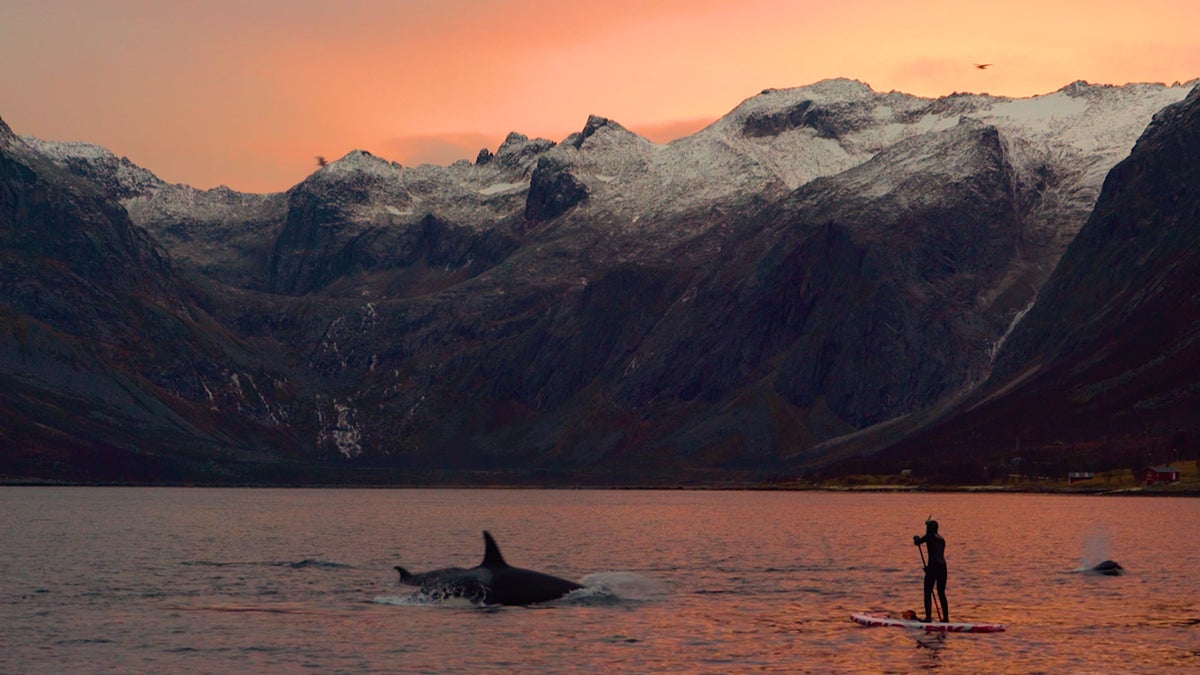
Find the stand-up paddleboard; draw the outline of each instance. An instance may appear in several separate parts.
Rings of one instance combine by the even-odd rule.
[[[923,622],[916,620],[896,618],[866,613],[853,613],[850,618],[855,622],[865,626],[874,627],[901,627],[941,633],[947,632],[978,633],[987,633],[1002,632],[1007,629],[1003,624],[981,623],[935,622]]]

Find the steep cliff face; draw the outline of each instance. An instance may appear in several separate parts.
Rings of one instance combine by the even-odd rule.
[[[1031,262],[1024,254],[1026,201],[1004,140],[996,128],[965,119],[958,127],[888,149],[867,164],[799,193],[784,218],[815,232],[791,247],[777,245],[774,255],[791,255],[792,261],[768,259],[759,264],[760,273],[774,266],[778,287],[764,296],[787,297],[788,292],[806,294],[792,307],[809,307],[801,339],[790,352],[777,379],[780,390],[802,406],[824,397],[830,407],[858,428],[912,411],[960,390],[987,372],[992,344],[1016,311],[1031,299],[1034,288],[1025,277]]]
[[[503,147],[491,167],[468,179],[466,165],[410,170],[358,151],[325,167],[287,193],[287,216],[271,251],[267,283],[270,292],[291,295],[319,292],[334,295],[389,297],[426,294],[468,279],[500,262],[516,247],[521,231],[517,190],[527,189],[529,179],[516,151]]]
[[[188,271],[235,287],[262,290],[266,288],[268,258],[272,245],[278,237],[286,214],[284,194],[279,193],[260,195],[240,193],[223,186],[207,190],[199,190],[186,185],[166,183],[151,172],[99,146],[81,142],[57,142],[29,137],[22,139],[25,145],[70,174],[85,179],[113,201],[122,204],[134,224],[150,233],[159,244],[168,251],[175,264]]]
[[[1158,113],[1129,156],[1110,172],[1092,215],[1068,249],[1031,311],[1014,330],[997,357],[997,380],[1018,376],[1036,362],[1063,362],[1085,367],[1099,345],[1115,339],[1117,348],[1134,349],[1128,354],[1113,353],[1103,357],[1119,369],[1136,369],[1151,356],[1167,356],[1188,345],[1187,329],[1197,319],[1198,265],[1200,261],[1200,201],[1192,188],[1200,183],[1200,88],[1182,102]]]
[[[199,310],[186,293],[162,250],[91,183],[64,172],[4,128],[0,130],[0,381],[0,413],[5,421],[0,429],[5,445],[0,472],[13,477],[57,476],[99,480],[140,480],[183,479],[207,474],[215,457],[229,458],[228,447],[270,446],[289,436],[261,423],[279,410],[285,391],[263,375],[267,372],[225,329]],[[266,396],[249,396],[237,383],[238,375],[251,373],[265,380]],[[237,473],[225,466],[217,471]]]
[[[1147,418],[1160,427],[1171,420],[1196,428],[1195,412],[1200,408],[1200,202],[1194,189],[1200,181],[1200,93],[1197,89],[1187,100],[1158,114],[1129,157],[1112,169],[1092,217],[1067,251],[1035,305],[1006,342],[997,359],[997,381],[1022,380],[1047,371],[1072,405],[1059,412],[1069,414],[1083,427],[1098,425],[1095,414],[1125,433],[1144,432]]]
[[[1021,448],[1021,453],[1056,467],[1065,462],[1086,463],[1092,455],[1100,462],[1145,463],[1147,451],[1170,450],[1200,436],[1200,256],[1200,201],[1194,189],[1200,179],[1200,88],[1182,102],[1162,110],[1141,137],[1129,157],[1111,171],[1092,214],[1040,292],[1036,302],[1001,346],[990,379],[960,405],[927,423],[924,428],[886,454],[911,457],[932,446],[944,448],[943,461],[979,465]]]
[[[270,254],[286,219],[286,197],[281,193],[258,195],[239,193],[223,186],[203,191],[185,185],[164,185],[154,190],[122,199],[132,223],[151,233],[171,255],[176,264],[193,276],[197,276],[240,289],[262,291],[267,289]]]
[[[587,347],[598,359],[585,360],[593,378],[611,390],[603,397],[616,410],[634,410],[659,435],[653,442],[676,453],[706,456],[726,462],[772,460],[847,431],[907,413],[959,391],[987,374],[994,342],[1035,291],[1024,270],[1031,265],[1022,250],[1029,196],[1022,194],[1006,143],[995,127],[965,119],[953,128],[921,135],[878,153],[871,161],[833,177],[812,181],[776,204],[748,203],[653,265],[645,263],[621,272],[625,304],[601,307],[578,305],[590,344],[621,345],[618,349]],[[560,373],[564,371],[531,353],[532,372]],[[611,273],[589,281],[588,295],[597,283],[614,280]],[[550,335],[582,333],[571,323]],[[624,316],[619,324],[606,325],[603,316]]]

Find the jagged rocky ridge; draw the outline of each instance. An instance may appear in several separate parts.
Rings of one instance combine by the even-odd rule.
[[[819,442],[952,399],[989,375],[996,345],[1033,298],[1092,207],[1106,171],[1125,155],[1154,112],[1186,95],[1188,87],[1073,85],[1043,97],[1013,100],[971,94],[927,100],[838,79],[798,89],[763,91],[705,130],[665,146],[653,144],[605,118],[591,117],[582,131],[558,143],[513,134],[494,152],[447,167],[404,167],[355,150],[281,195],[243,195],[221,188],[204,192],[118,171],[105,153],[26,139],[68,171],[91,177],[166,249],[202,310],[287,382],[287,395],[262,397],[279,408],[278,427],[296,435],[292,447],[314,458],[343,457],[406,468],[576,468],[634,479],[701,467],[775,468],[793,464]],[[215,406],[235,420],[246,416],[236,407]],[[197,397],[182,387],[171,393],[194,404]]]

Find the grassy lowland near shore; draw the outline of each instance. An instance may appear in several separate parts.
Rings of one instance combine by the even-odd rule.
[[[814,477],[810,479],[801,478],[774,482],[774,486],[783,489],[820,489],[858,491],[896,491],[943,490],[981,492],[1046,492],[1088,494],[1131,494],[1200,496],[1200,468],[1197,461],[1188,460],[1146,466],[1169,467],[1178,470],[1179,479],[1175,481],[1146,483],[1142,474],[1143,467],[1091,472],[1069,472],[1065,475],[1042,475],[1035,471],[1010,473],[975,483],[943,482],[906,471],[895,474],[851,474],[828,478]]]

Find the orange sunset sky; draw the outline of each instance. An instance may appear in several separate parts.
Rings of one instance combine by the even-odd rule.
[[[589,114],[604,115],[660,143],[693,132],[764,88],[800,86],[834,76],[860,79],[879,91],[897,90],[930,97],[962,90],[1023,97],[1055,90],[1075,80],[1104,83],[1188,81],[1200,75],[1200,0],[912,0],[365,0],[338,2],[323,0],[0,0],[0,115],[17,134],[98,143],[173,182],[260,192],[286,190],[316,169],[315,154],[334,159],[357,147],[406,165],[474,158],[483,146],[494,151],[509,130],[558,141],[582,127]]]

